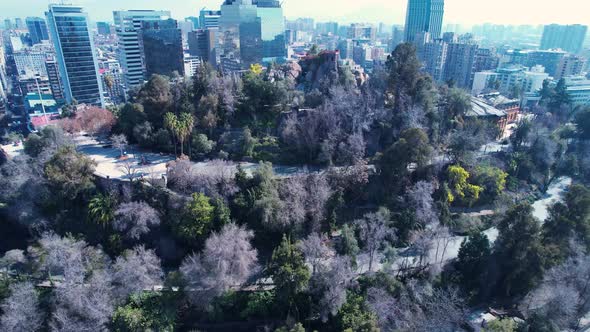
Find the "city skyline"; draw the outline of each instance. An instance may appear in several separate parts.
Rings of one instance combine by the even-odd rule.
[[[512,1],[508,0],[497,0],[493,2],[462,0],[447,0],[445,6],[445,17],[444,24],[460,24],[469,26],[488,22],[498,24],[529,24],[534,25],[555,23],[562,24],[590,24],[590,19],[586,14],[590,8],[590,3],[584,3],[579,0],[562,0],[559,7],[549,2],[543,3],[533,0]],[[311,17],[320,22],[335,21],[342,23],[363,22],[373,23],[404,24],[407,4],[407,0],[366,0],[359,6],[359,2],[345,2],[334,0],[325,0],[320,3],[312,0],[287,0],[283,3],[285,15],[289,20],[299,17]],[[112,11],[117,10],[140,9],[171,10],[173,18],[180,19],[190,16],[197,16],[200,8],[219,9],[222,0],[192,1],[166,0],[78,0],[69,2],[83,6],[88,10],[92,21],[112,21]],[[22,0],[3,0],[0,4],[1,19],[8,18],[35,16],[43,16],[49,3],[57,1],[40,1],[22,6]],[[575,6],[580,10],[572,11],[567,9]]]

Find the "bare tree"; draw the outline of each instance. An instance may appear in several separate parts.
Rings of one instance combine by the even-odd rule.
[[[239,287],[245,283],[249,277],[257,272],[258,268],[257,250],[253,248],[250,242],[253,237],[254,233],[234,224],[230,224],[223,227],[221,232],[212,234],[206,241],[204,250],[201,255],[193,254],[185,259],[180,270],[187,283],[190,297],[194,304],[201,305],[207,305],[211,299],[234,287]]]
[[[590,309],[590,256],[583,254],[578,247],[578,253],[562,264],[553,268],[547,272],[541,285],[530,293],[524,300],[521,306],[526,315],[539,314],[545,316],[561,329],[579,328],[581,319],[586,316]]]
[[[122,163],[119,167],[119,168],[123,174],[129,181],[133,182],[138,175],[138,170],[136,166],[134,165],[133,161],[132,161],[128,159],[122,161]]]
[[[107,325],[113,312],[114,304],[112,297],[111,279],[109,273],[103,270],[98,270],[93,272],[87,280],[79,279],[80,280],[67,279],[62,283],[58,284],[54,291],[55,309],[51,320],[49,324],[51,331],[70,332],[83,332],[104,331],[108,330]]]
[[[438,214],[435,208],[432,196],[435,188],[432,183],[424,181],[420,181],[413,186],[408,192],[408,198],[410,206],[415,212],[417,221],[424,227],[434,224],[438,224]]]
[[[116,230],[124,233],[127,238],[134,240],[138,240],[143,235],[148,233],[151,227],[159,226],[160,222],[159,213],[146,202],[132,202],[121,204],[115,212],[115,220],[113,225]]]
[[[332,191],[325,175],[321,174],[309,174],[306,178],[305,184],[306,194],[305,202],[306,212],[311,222],[311,229],[318,232],[321,228],[321,223],[326,217],[326,205],[332,193]]]
[[[53,233],[44,233],[38,242],[39,246],[29,249],[36,261],[39,265],[39,269],[46,272],[51,279],[51,275],[65,275],[67,270],[81,269],[84,263],[83,254],[86,244],[85,242],[76,240],[70,237],[61,237]]]
[[[41,328],[43,321],[43,314],[39,307],[38,295],[32,283],[26,282],[11,285],[10,290],[10,296],[4,300],[0,307],[3,313],[0,319],[0,331],[13,332],[36,331]]]
[[[124,300],[129,295],[153,288],[152,287],[162,285],[162,281],[164,274],[162,270],[160,260],[153,250],[147,250],[142,246],[138,246],[132,250],[128,250],[121,256],[117,258],[113,267],[113,283],[115,287],[115,292],[119,299]]]
[[[23,250],[18,249],[14,249],[6,252],[4,256],[0,260],[0,267],[4,267],[6,276],[5,276],[8,280],[9,274],[14,266],[18,264],[23,264],[27,262],[27,259],[25,255]]]
[[[395,230],[389,227],[390,221],[390,214],[388,210],[382,207],[378,212],[366,214],[362,219],[355,221],[355,223],[359,230],[362,244],[364,247],[364,251],[369,255],[369,272],[372,272],[373,264],[376,258],[375,256],[384,244],[387,238],[395,236]]]
[[[329,240],[326,235],[321,235],[317,233],[313,233],[299,243],[299,247],[308,262],[312,267],[312,274],[316,273],[322,264],[327,264],[328,259],[334,256],[334,250],[328,246]]]
[[[124,154],[124,150],[128,143],[126,136],[123,134],[120,134],[116,135],[112,135],[110,139],[111,139],[112,145],[117,149],[119,149],[120,155],[121,156],[125,155]]]
[[[329,315],[336,315],[342,306],[346,301],[347,289],[352,286],[356,275],[352,269],[350,257],[344,256],[341,256],[331,259],[329,266],[321,267],[319,272],[314,275],[311,280],[311,289],[315,292],[321,294],[320,300],[318,304],[320,316],[324,322],[328,320]]]

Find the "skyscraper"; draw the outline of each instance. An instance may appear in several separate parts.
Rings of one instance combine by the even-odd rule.
[[[261,25],[261,34],[263,50],[262,51],[262,56],[264,61],[280,61],[286,58],[286,52],[285,25],[283,10],[279,1],[275,0],[258,0],[257,5],[257,10]]]
[[[43,40],[49,40],[49,37],[46,23],[43,18],[35,17],[26,17],[26,24],[29,31],[30,37],[33,44],[39,44]]]
[[[59,69],[59,65],[55,59],[52,58],[45,61],[47,75],[53,96],[55,100],[59,103],[63,102],[65,98],[60,77]]]
[[[73,100],[91,105],[104,106],[102,87],[100,81],[92,36],[87,13],[84,12],[82,7],[76,6],[51,4],[46,14],[50,35],[54,45],[62,84],[63,84],[66,101],[70,104]]]
[[[210,62],[214,56],[214,52],[216,37],[217,28],[212,28],[208,29],[199,29],[188,33],[188,37],[189,55],[198,57],[204,62]]]
[[[218,28],[219,26],[220,19],[221,15],[221,11],[217,10],[209,10],[203,9],[200,11],[199,22],[199,28],[203,29],[214,28]]]
[[[417,33],[429,32],[432,39],[437,39],[441,37],[444,9],[444,0],[408,0],[405,29],[405,42],[413,42]]]
[[[183,44],[182,46],[182,33],[178,26],[177,21],[172,19],[153,21],[143,21],[140,33],[142,41],[146,68],[147,78],[155,74],[171,76],[175,71],[184,76]]]
[[[226,0],[221,7],[221,15],[219,23],[219,31],[217,35],[216,56],[216,63],[224,63],[231,64],[232,68],[236,68],[236,63],[244,62],[245,66],[262,59],[262,50],[260,20],[257,14],[257,6],[253,4],[252,0]],[[227,69],[221,69],[227,71]]]
[[[474,74],[474,61],[477,53],[478,47],[476,44],[464,43],[450,43],[448,46],[446,64],[443,77],[444,81],[451,81],[455,82],[456,86],[462,88],[467,88],[471,86],[472,77]]]
[[[125,85],[128,89],[132,87],[143,83],[146,76],[146,71],[143,56],[143,52],[139,36],[139,32],[142,27],[142,22],[149,21],[157,21],[170,18],[170,11],[138,10],[131,10],[129,11],[114,11],[113,13],[116,31],[118,39],[118,54],[119,62],[122,67]]]
[[[568,52],[577,54],[581,51],[587,32],[587,26],[577,24],[573,25],[565,25],[551,24],[544,27],[541,43],[541,50],[555,49],[560,48]]]

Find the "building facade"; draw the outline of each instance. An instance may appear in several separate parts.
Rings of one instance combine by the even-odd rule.
[[[26,17],[26,24],[29,31],[30,36],[32,44],[38,44],[45,40],[49,40],[49,37],[46,23],[43,18],[35,17]]]
[[[95,50],[87,13],[83,12],[83,7],[67,5],[49,5],[49,9],[46,15],[51,38],[53,42],[59,67],[60,76],[64,89],[65,99],[69,104],[75,100],[80,103],[104,107],[103,93],[96,59]]]
[[[133,10],[129,11],[114,11],[113,13],[118,42],[118,60],[122,67],[125,85],[127,89],[142,84],[147,77],[147,74],[144,61],[144,55],[139,34],[142,27],[142,22],[158,21],[170,17],[170,11],[139,10]]]
[[[587,34],[587,26],[577,24],[573,25],[564,25],[553,24],[544,26],[540,49],[544,50],[555,49],[561,49],[568,52],[576,54],[582,51],[582,47]]]
[[[56,59],[52,58],[46,59],[45,65],[48,79],[50,84],[53,97],[60,104],[65,102],[65,97],[60,77],[59,66]]]
[[[184,71],[182,32],[178,27],[176,20],[170,19],[157,21],[143,21],[140,34],[142,39],[143,48],[147,77],[148,78],[155,74],[170,76],[175,72],[182,76]]]
[[[189,55],[198,57],[204,62],[209,62],[214,59],[217,28],[212,28],[208,29],[200,29],[193,31],[188,34],[188,39]]]
[[[217,10],[208,10],[204,9],[200,11],[198,23],[199,23],[199,29],[219,28],[221,13],[221,11]]]
[[[19,76],[32,76],[36,75],[47,76],[47,70],[46,72],[45,62],[48,55],[44,52],[34,52],[25,50],[23,51],[14,52],[13,57]]]
[[[404,36],[405,42],[414,42],[416,34],[423,32],[428,32],[433,39],[437,39],[441,37],[444,9],[444,0],[408,0]]]

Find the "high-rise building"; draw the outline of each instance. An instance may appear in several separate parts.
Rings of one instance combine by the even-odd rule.
[[[287,53],[286,49],[285,28],[285,23],[283,10],[279,1],[275,0],[257,0],[257,12],[260,19],[262,44],[263,47],[262,54],[263,61],[273,61],[282,62],[286,57]]]
[[[125,85],[128,89],[143,83],[146,78],[146,70],[144,62],[142,46],[140,42],[139,32],[142,27],[142,22],[157,21],[171,17],[169,11],[139,10],[132,10],[128,11],[113,11],[115,27],[118,39],[118,60],[122,67]]]
[[[477,95],[483,92],[487,89],[497,90],[503,93],[510,93],[515,86],[521,88],[523,92],[530,93],[538,91],[542,86],[544,81],[549,78],[548,74],[544,72],[543,66],[535,66],[530,70],[526,67],[518,65],[513,65],[500,68],[494,71],[487,71],[475,73],[472,88],[472,94]]]
[[[336,22],[331,22],[319,23],[319,21],[316,25],[316,31],[320,34],[329,34],[336,35],[338,32],[338,23]]]
[[[363,40],[375,40],[377,31],[375,27],[371,25],[365,24],[351,24],[348,30],[348,38],[356,40],[362,39]]]
[[[424,71],[430,74],[435,81],[444,81],[444,72],[447,59],[448,45],[449,44],[440,39],[438,39],[431,42],[424,44],[421,49],[420,57],[423,63],[424,67]]]
[[[122,70],[120,65],[118,61],[114,59],[102,59],[99,63],[101,77],[103,88],[106,93],[108,97],[108,102],[116,105],[125,102],[125,91],[123,81]]]
[[[45,61],[47,75],[53,96],[53,97],[58,103],[62,103],[65,101],[65,97],[60,77],[59,66],[57,62],[54,58],[50,58]]]
[[[338,45],[338,50],[340,51],[340,55],[341,59],[353,59],[354,43],[351,39],[341,39]]]
[[[532,67],[536,65],[540,65],[544,67],[546,73],[553,77],[557,75],[558,71],[558,67],[562,60],[567,54],[566,52],[557,50],[538,50],[529,52],[526,65],[528,67]]]
[[[429,32],[432,39],[437,39],[441,37],[444,9],[444,0],[408,0],[405,28],[405,42],[413,42],[417,34],[423,32]]]
[[[221,15],[221,11],[217,10],[210,10],[202,9],[200,12],[198,21],[200,29],[217,28],[219,27],[220,19]]]
[[[153,21],[143,21],[140,33],[142,41],[147,77],[149,77],[155,74],[171,76],[175,72],[184,76],[184,69],[182,37],[182,33],[178,26],[177,21],[172,19]]]
[[[455,83],[457,87],[464,88],[470,87],[473,74],[474,62],[478,47],[476,44],[462,43],[450,43],[448,46],[445,69],[444,70],[444,81],[451,81]]]
[[[188,34],[189,55],[198,57],[204,62],[209,62],[214,58],[214,54],[216,39],[217,28],[212,28],[208,29],[200,29],[193,31]]]
[[[572,76],[578,76],[582,74],[586,67],[587,59],[583,57],[575,55],[568,55],[563,58],[558,66],[557,72],[554,77],[558,80],[565,77]]]
[[[189,16],[191,17],[186,17],[185,20],[187,22],[191,22],[192,24],[192,30],[198,29],[200,28],[199,23],[199,18],[194,16]]]
[[[12,30],[14,27],[11,19],[8,18],[4,20],[4,28],[7,30]]]
[[[19,30],[23,30],[25,27],[21,18],[15,18],[15,29]]]
[[[111,28],[109,23],[107,22],[98,22],[96,23],[97,27],[97,30],[98,34],[102,35],[106,35],[104,36],[111,34]]]
[[[30,36],[32,44],[39,44],[43,40],[49,40],[49,37],[46,23],[43,18],[35,17],[26,17],[26,24],[29,31]]]
[[[392,36],[391,43],[389,49],[391,53],[399,44],[403,43],[404,39],[404,31],[403,27],[395,26],[392,29]]]
[[[565,25],[551,24],[544,27],[540,48],[543,50],[553,49],[557,49],[559,48],[569,52],[577,54],[581,51],[587,32],[587,26],[577,24],[573,25]]]
[[[95,54],[95,50],[87,13],[83,11],[82,7],[76,6],[51,4],[46,15],[50,35],[53,42],[59,66],[60,77],[63,84],[66,102],[70,103],[74,101],[91,105],[104,106],[102,88]]]
[[[217,35],[216,54],[216,63],[222,63],[222,57],[226,59],[225,63],[231,63],[233,69],[236,63],[242,62],[244,67],[256,62],[260,62],[262,58],[261,21],[257,14],[257,6],[250,0],[226,0],[221,7],[221,15],[219,23],[219,31]],[[227,71],[227,69],[222,68],[222,70]]]
[[[184,60],[184,72],[186,77],[192,77],[196,75],[198,69],[201,64],[201,58],[197,56],[185,55]]]

